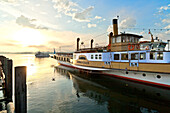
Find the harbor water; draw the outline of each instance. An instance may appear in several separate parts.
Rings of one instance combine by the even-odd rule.
[[[156,88],[158,87],[147,86],[143,84],[135,83],[128,81],[118,79],[109,77],[101,76],[103,75],[97,76],[98,75],[90,76],[85,74],[69,72],[67,68],[57,65],[57,60],[50,58],[35,58],[34,54],[5,54],[4,56],[13,59],[13,66],[27,66],[27,109],[28,113],[166,113],[170,112],[170,91],[166,89]]]

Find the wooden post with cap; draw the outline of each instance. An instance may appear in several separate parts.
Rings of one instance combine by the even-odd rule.
[[[27,92],[26,77],[26,68],[27,70],[26,66],[17,66],[19,67],[15,67],[15,112],[18,113],[27,113]]]

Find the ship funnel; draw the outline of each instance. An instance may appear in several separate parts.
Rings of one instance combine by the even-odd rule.
[[[79,44],[80,38],[77,38],[77,51],[79,51]]]
[[[93,48],[93,44],[94,40],[92,38],[91,40],[91,50]]]
[[[118,19],[113,19],[113,34],[114,36],[118,35],[118,24],[116,23],[118,23],[117,20]]]
[[[111,33],[110,31],[109,38],[109,43],[111,46],[111,39],[113,35],[112,31]]]

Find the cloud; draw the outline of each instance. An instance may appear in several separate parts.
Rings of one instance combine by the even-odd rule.
[[[59,15],[55,15],[55,18],[61,18],[62,17],[61,14],[57,14]]]
[[[95,16],[95,19],[101,19],[103,18],[99,16]]]
[[[170,23],[170,18],[166,19],[163,19],[162,22],[165,23]]]
[[[136,20],[133,18],[128,17],[128,18],[125,19],[120,22],[120,28],[132,28],[136,26]]]
[[[80,22],[90,22],[90,19],[87,17],[91,14],[90,13],[94,8],[95,7],[91,6],[81,12],[77,13],[74,13],[73,19]]]
[[[67,23],[70,23],[71,21],[72,20],[68,20]]]
[[[163,15],[167,13],[165,12],[170,9],[170,4],[166,5],[168,6],[162,6],[158,9],[158,13],[159,15]],[[170,13],[168,12],[167,12],[168,14]]]
[[[0,0],[2,1],[12,3],[12,2],[16,2],[18,0]]]
[[[8,42],[3,42],[5,43],[1,43],[1,46],[14,46],[15,47],[20,45]]]
[[[77,3],[67,0],[52,0],[53,4],[54,3],[56,4],[53,6],[56,10],[57,8],[58,13],[61,13],[66,15],[67,16],[73,17],[71,18],[74,20],[80,22],[90,22],[90,17],[89,19],[90,13],[94,8],[93,6],[89,6],[88,8],[84,9],[80,7]],[[97,18],[101,18],[99,17],[97,16]]]
[[[87,24],[88,28],[96,27],[98,25],[94,24],[89,24],[88,22],[88,26]]]
[[[34,48],[38,50],[46,50],[44,51],[48,50],[48,47],[44,45],[31,45],[26,47],[33,48]]]
[[[23,26],[24,27],[28,27],[36,29],[48,29],[48,28],[40,26],[39,26],[33,23],[37,21],[36,19],[30,19],[22,15],[16,19],[16,23],[19,25]]]
[[[66,14],[64,15],[72,16],[72,13],[70,12],[75,11],[71,9],[76,9],[77,11],[77,9],[73,7],[79,6],[77,4],[68,0],[53,0],[51,1],[55,3],[55,5],[53,6],[56,10],[57,8],[57,11]]]
[[[170,29],[170,25],[166,25],[168,26],[164,27],[164,29]]]
[[[158,9],[163,10],[168,10],[170,8],[170,4],[167,5],[169,6],[162,6]]]

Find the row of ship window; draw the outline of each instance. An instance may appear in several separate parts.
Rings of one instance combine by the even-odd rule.
[[[130,54],[131,56],[131,60],[145,60],[146,58],[146,53],[139,53],[141,54],[137,53],[132,53]],[[158,52],[157,54],[154,52],[150,52],[150,59],[153,60],[157,60],[155,59],[159,60],[163,60],[163,52]],[[121,60],[129,60],[129,56],[128,53],[121,53],[123,54],[114,54],[114,60],[120,60],[120,55],[121,55]],[[91,59],[102,59],[102,55],[101,54],[97,54],[95,55],[91,55]]]

